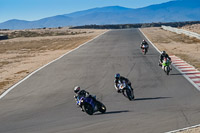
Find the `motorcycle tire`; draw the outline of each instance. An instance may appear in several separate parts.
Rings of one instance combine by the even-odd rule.
[[[92,106],[90,104],[86,103],[83,105],[84,112],[85,112],[89,115],[93,115],[94,112]]]
[[[104,104],[98,101],[97,102],[98,109],[101,113],[105,113],[106,112],[106,108]]]
[[[168,76],[169,75],[170,69],[168,65],[166,68],[166,72]]]
[[[133,98],[132,93],[130,89],[126,89],[126,94],[128,98],[130,101],[134,99]]]

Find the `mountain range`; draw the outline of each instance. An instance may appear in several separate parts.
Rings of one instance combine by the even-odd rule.
[[[169,22],[192,21],[199,21],[200,19],[200,0],[173,0],[175,1],[165,2],[167,3],[158,4],[136,9],[122,7],[120,6],[112,6],[99,8],[95,8],[87,10],[75,12],[73,13],[60,15],[49,17],[34,21],[29,21],[13,19],[2,23],[0,23],[0,29],[28,29],[35,28],[52,27],[75,26],[84,25],[97,24],[95,25],[114,24],[129,24],[140,23],[163,22]]]

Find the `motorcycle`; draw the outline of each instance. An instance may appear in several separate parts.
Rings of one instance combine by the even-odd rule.
[[[77,106],[78,104],[80,108],[81,107],[83,112],[85,112],[89,115],[93,115],[93,113],[98,112],[98,111],[102,113],[105,113],[106,112],[106,108],[104,104],[99,101],[95,100],[94,102],[93,98],[89,97],[83,97],[79,98],[81,99],[77,98]]]
[[[171,69],[170,68],[171,62],[168,58],[164,58],[162,65],[162,68],[166,73],[168,76]]]
[[[148,46],[146,45],[142,45],[142,51],[144,55],[146,54],[148,50]]]
[[[123,83],[120,83],[118,87],[119,87],[120,92],[123,92],[121,93],[131,101],[132,100],[134,100],[134,93],[130,85],[127,85],[129,84],[124,81],[121,82]]]

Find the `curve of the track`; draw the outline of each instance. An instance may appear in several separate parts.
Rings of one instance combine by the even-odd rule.
[[[59,60],[51,64],[34,74],[15,88],[0,100],[0,133],[75,133],[80,132],[95,133],[109,133],[113,132],[118,133],[124,132],[127,133],[158,133],[186,127],[200,123],[200,93],[177,71],[174,68],[171,75],[167,76],[157,64],[159,55],[157,51],[151,46],[146,56],[142,55],[139,45],[144,37],[137,28],[128,30],[114,30],[110,31],[78,49],[70,53]],[[80,111],[75,104],[73,96],[73,86],[79,85],[91,93],[96,95],[98,99],[104,103],[107,107],[107,113],[90,116]],[[113,86],[114,74],[119,72],[122,75],[128,77],[132,83],[136,97],[135,101],[130,101],[116,92]]]

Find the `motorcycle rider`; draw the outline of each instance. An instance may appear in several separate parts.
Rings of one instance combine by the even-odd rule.
[[[129,85],[132,90],[133,90],[132,85],[131,87],[131,82],[126,78],[122,76],[118,73],[116,74],[115,75],[115,79],[114,84],[115,82],[115,87],[118,93],[122,93],[121,92],[119,88],[120,83],[121,84],[123,80]]]
[[[96,96],[93,96],[89,94],[90,93],[82,89],[78,86],[77,85],[74,89],[75,94],[76,93],[74,97],[76,101],[76,104],[78,100],[82,97],[87,98],[85,97],[89,97],[93,99],[95,103],[96,99]],[[82,108],[81,106],[81,109],[83,112]]]
[[[140,45],[141,49],[143,49],[143,45],[145,47],[148,52],[149,45],[144,39]]]
[[[163,66],[162,65],[164,58],[168,58],[171,62],[171,59],[167,53],[165,52],[167,51],[162,51],[160,56],[159,65],[159,66]],[[171,65],[170,68],[172,71]]]

